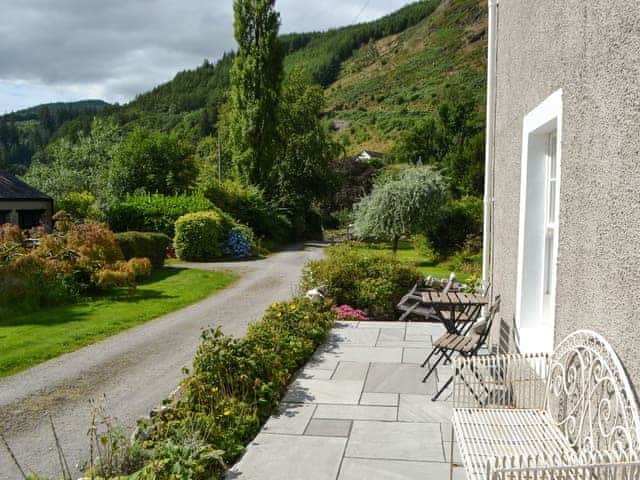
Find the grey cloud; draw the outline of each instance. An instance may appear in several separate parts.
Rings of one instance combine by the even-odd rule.
[[[169,80],[178,71],[197,66],[204,58],[215,59],[235,46],[232,34],[232,0],[0,0],[0,82],[23,82],[97,95],[112,101],[125,101],[161,82]],[[352,23],[367,0],[336,0],[322,1],[278,0],[284,32],[318,30]],[[370,0],[360,22],[391,12],[410,0]]]

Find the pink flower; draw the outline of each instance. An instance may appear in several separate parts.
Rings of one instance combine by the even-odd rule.
[[[335,310],[340,321],[367,321],[369,320],[365,312],[361,310],[355,309],[348,305],[341,305],[343,306],[336,307]]]

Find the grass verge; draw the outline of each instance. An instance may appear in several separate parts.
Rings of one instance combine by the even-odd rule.
[[[75,304],[68,305],[3,316],[0,320],[0,377],[11,375],[63,354],[73,351],[135,326],[194,303],[227,286],[238,278],[234,273],[172,268],[165,268],[156,271],[133,291],[120,288]]]
[[[421,255],[414,247],[411,241],[401,241],[398,248],[397,256],[399,260],[406,261],[414,263],[419,271],[426,276],[430,275],[437,278],[448,278],[451,272],[455,271],[457,278],[462,282],[466,282],[472,277],[468,273],[455,268],[456,260],[454,256],[435,262],[428,259]],[[358,243],[354,244],[353,248],[358,251],[373,254],[388,255],[392,255],[392,250],[390,242],[382,243]]]

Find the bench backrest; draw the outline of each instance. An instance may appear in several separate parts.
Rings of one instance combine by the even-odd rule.
[[[625,372],[616,354],[606,340],[597,333],[585,330],[581,330],[572,334],[560,343],[551,356],[549,364],[545,407],[576,451],[585,459],[597,451],[612,451],[621,459],[637,460],[636,453],[640,445],[640,425],[636,400]]]

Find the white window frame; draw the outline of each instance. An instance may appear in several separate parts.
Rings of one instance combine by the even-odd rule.
[[[562,89],[553,93],[526,116],[523,121],[523,130],[521,168],[520,205],[517,276],[516,303],[515,316],[520,338],[519,349],[524,352],[552,351],[554,346],[556,303],[558,251],[560,231],[559,227],[560,203],[560,191],[562,166],[562,134],[563,112]],[[528,321],[523,324],[522,315],[523,290],[525,263],[524,257],[525,243],[525,223],[527,208],[527,187],[529,167],[529,141],[535,135],[544,135],[550,133],[545,130],[550,125],[555,126],[556,144],[556,149],[555,210],[554,217],[557,222],[554,226],[555,234],[552,248],[554,261],[552,265],[551,282],[549,286],[550,304],[547,315],[542,315],[534,322]],[[544,215],[545,239],[547,234],[549,210],[548,206],[549,198],[548,183],[545,179],[545,200]],[[541,267],[541,291],[544,295],[545,286],[544,281],[545,263],[544,254]],[[540,164],[540,168],[548,168],[546,159]]]

